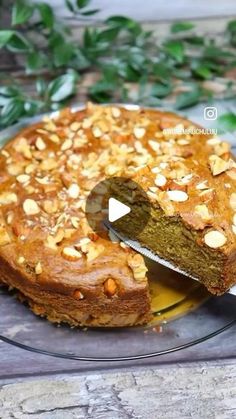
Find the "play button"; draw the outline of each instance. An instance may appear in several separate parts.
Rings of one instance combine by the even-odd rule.
[[[114,222],[118,220],[126,215],[130,213],[131,209],[130,207],[126,205],[114,198],[109,198],[108,209],[108,218],[109,222]]]
[[[133,232],[134,232],[137,239],[140,233],[144,228],[149,220],[150,210],[150,203],[147,195],[143,189],[139,185],[139,184],[128,178],[120,177],[112,177],[99,182],[90,192],[86,200],[85,215],[90,228],[99,236],[109,240],[109,236],[107,233],[107,225],[112,224],[112,228],[121,234],[127,231],[128,235],[132,230],[132,237],[134,237]]]

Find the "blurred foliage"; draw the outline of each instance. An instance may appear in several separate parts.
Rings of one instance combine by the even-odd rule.
[[[50,4],[42,2],[31,3],[26,0],[16,0],[11,11],[11,24],[9,28],[0,30],[0,47],[20,56],[26,73],[35,77],[35,90],[31,96],[25,94],[24,89],[12,79],[9,87],[1,86],[0,91],[0,127],[8,126],[22,117],[34,115],[40,112],[58,109],[64,106],[67,102],[79,89],[81,76],[86,72],[96,71],[100,75],[98,81],[88,88],[88,97],[97,102],[132,102],[150,106],[165,106],[170,95],[176,109],[183,109],[213,98],[215,93],[204,87],[204,82],[214,80],[219,77],[224,78],[228,71],[236,70],[236,20],[229,22],[223,36],[223,45],[219,46],[213,38],[198,35],[194,24],[190,22],[178,22],[171,25],[167,38],[157,42],[152,32],[144,29],[141,24],[125,16],[112,16],[104,21],[100,26],[90,25],[85,27],[81,41],[74,39],[69,25],[59,19]],[[81,21],[87,20],[90,16],[98,14],[99,10],[90,8],[90,0],[65,0],[65,4],[71,16]],[[228,82],[226,94],[230,95],[232,85]],[[130,88],[133,83],[137,85],[137,89]],[[182,90],[178,89],[178,85],[185,86]]]

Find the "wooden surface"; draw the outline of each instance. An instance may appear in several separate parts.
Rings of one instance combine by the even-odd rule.
[[[53,380],[49,378],[42,378],[33,381],[29,380],[1,386],[0,391],[0,411],[2,419],[18,418],[23,419],[33,418],[38,419],[156,419],[185,419],[189,418],[202,419],[232,419],[236,417],[236,365],[229,363],[223,366],[218,363],[201,363],[171,366],[163,366],[158,368],[138,369],[123,372],[117,371],[102,373],[67,376],[58,376]]]
[[[99,14],[95,16],[95,18],[101,20],[113,15],[127,15],[142,21],[155,21],[178,19],[201,18],[212,17],[231,16],[236,15],[236,5],[235,0],[227,0],[223,1],[209,0],[208,1],[202,0],[195,1],[187,0],[172,0],[167,1],[163,0],[145,0],[145,6],[143,0],[91,0],[91,8],[97,8],[101,10]],[[69,15],[66,11],[64,0],[47,0],[51,5],[55,5],[55,9],[58,14],[62,16]]]

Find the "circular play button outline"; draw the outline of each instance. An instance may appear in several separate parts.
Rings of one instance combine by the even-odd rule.
[[[140,186],[138,183],[129,178],[121,177],[110,177],[99,182],[90,192],[86,200],[85,213],[89,225],[96,234],[109,240],[107,233],[107,225],[110,223],[113,228],[119,233],[127,236],[128,237],[132,235],[132,239],[138,239],[139,234],[145,227],[149,219],[151,210],[150,202],[146,193]]]

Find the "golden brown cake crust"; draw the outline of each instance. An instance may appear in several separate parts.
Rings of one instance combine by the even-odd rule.
[[[112,176],[124,176],[134,178],[148,192],[150,200],[159,204],[167,217],[180,217],[183,223],[198,234],[199,246],[211,248],[225,258],[221,289],[215,289],[215,293],[225,290],[235,282],[235,243],[236,221],[234,217],[236,210],[236,168],[227,144],[206,134],[179,134],[178,129],[197,127],[188,121],[174,114],[151,110],[129,110],[115,106],[105,107],[88,104],[85,110],[74,112],[66,109],[55,119],[46,118],[41,122],[26,129],[3,148],[0,154],[0,244],[1,278],[5,283],[18,289],[26,298],[35,312],[46,316],[53,321],[66,321],[73,325],[120,326],[144,323],[151,317],[146,270],[143,259],[122,244],[97,237],[91,230],[85,219],[85,204],[89,191],[102,179]],[[173,128],[177,132],[167,133],[165,128]],[[224,206],[224,217],[222,217],[222,206]]]

